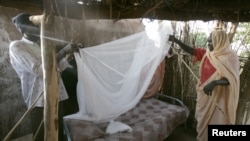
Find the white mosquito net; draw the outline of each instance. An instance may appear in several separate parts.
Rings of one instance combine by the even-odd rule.
[[[96,122],[107,122],[115,120],[119,116],[136,106],[143,96],[149,85],[156,69],[161,62],[165,57],[170,47],[170,42],[168,42],[168,35],[173,33],[172,32],[171,24],[166,21],[155,21],[147,24],[144,31],[113,41],[99,45],[91,47],[80,49],[79,53],[75,53],[78,70],[78,74],[77,95],[79,107],[79,112],[65,117],[65,118],[76,119],[81,119]]]

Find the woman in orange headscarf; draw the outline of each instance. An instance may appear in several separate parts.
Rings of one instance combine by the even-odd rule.
[[[190,54],[194,56],[196,61],[201,61],[200,68],[200,80],[197,85],[197,101],[195,113],[195,117],[197,121],[197,141],[205,141],[208,139],[207,130],[207,126],[210,124],[235,124],[236,115],[236,111],[238,103],[239,93],[239,61],[238,57],[235,52],[230,49],[230,43],[227,35],[224,31],[220,30],[214,30],[210,35],[208,39],[208,49],[197,48],[193,48],[188,46],[184,44],[173,36],[170,37],[169,40],[175,42],[184,50]]]

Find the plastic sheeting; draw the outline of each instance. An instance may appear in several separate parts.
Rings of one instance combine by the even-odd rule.
[[[74,53],[78,68],[78,75],[77,94],[79,106],[79,112],[75,114],[67,116],[64,118],[82,119],[95,122],[95,123],[113,121],[120,115],[135,107],[136,105],[141,99],[145,93],[158,66],[165,57],[170,47],[170,42],[168,42],[168,35],[172,33],[171,23],[164,21],[154,21],[145,26],[145,31],[128,36],[114,41],[91,47],[80,49],[79,53]]]

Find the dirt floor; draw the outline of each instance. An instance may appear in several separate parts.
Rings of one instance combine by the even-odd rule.
[[[196,134],[195,132],[190,130],[183,125],[179,125],[172,133],[168,138],[163,141],[196,141]]]
[[[191,130],[187,128],[186,129],[184,125],[179,125],[172,133],[168,138],[163,141],[196,141],[196,133],[193,133],[195,132]],[[30,134],[31,135],[24,136],[14,140],[10,140],[13,141],[32,141],[32,135]]]

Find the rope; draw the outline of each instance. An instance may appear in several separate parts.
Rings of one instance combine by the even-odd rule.
[[[178,55],[178,66],[181,68],[181,62],[179,60],[182,60],[182,56]],[[181,80],[181,87],[184,88],[184,84],[182,74],[180,78]],[[181,98],[183,101],[184,97],[184,89],[181,89]],[[180,73],[183,74],[182,68],[181,70],[180,68]]]
[[[185,61],[181,58],[182,63],[185,65],[195,78],[198,82],[199,80],[199,79],[188,65]]]
[[[188,65],[182,58],[180,58],[182,63],[186,66],[191,73],[198,82],[199,80],[199,79]],[[172,50],[173,48],[173,53],[177,55],[181,55],[180,54],[179,52],[178,54],[175,48],[171,46]]]

